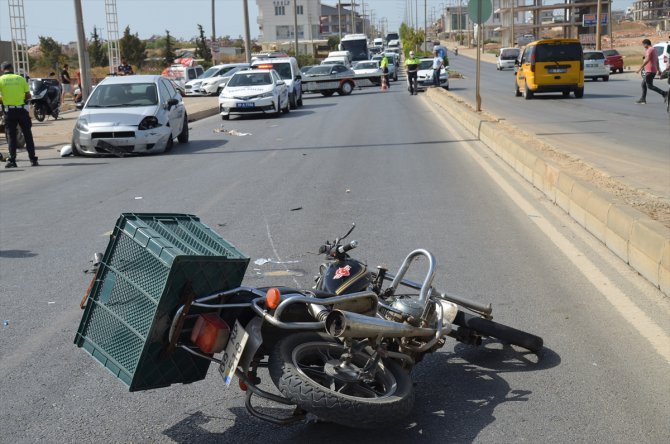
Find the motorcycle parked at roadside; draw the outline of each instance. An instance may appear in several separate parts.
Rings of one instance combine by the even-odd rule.
[[[82,304],[86,311],[75,342],[95,356],[119,378],[125,373],[123,361],[134,349],[153,354],[157,357],[152,363],[133,361],[144,376],[124,376],[132,391],[166,386],[174,382],[192,382],[206,377],[208,363],[215,363],[226,385],[236,376],[246,396],[246,408],[251,415],[275,424],[286,425],[314,418],[351,427],[374,428],[399,420],[412,412],[415,396],[411,371],[426,355],[440,349],[449,337],[476,347],[487,337],[516,345],[536,353],[543,348],[543,340],[539,337],[492,321],[492,307],[441,291],[433,286],[437,263],[433,254],[422,248],[408,254],[395,275],[380,267],[371,272],[365,263],[350,256],[349,252],[358,246],[358,241],[344,242],[353,230],[353,226],[344,236],[324,243],[318,251],[326,257],[311,289],[276,287],[257,288],[241,286],[195,298],[197,286],[207,273],[201,268],[198,275],[188,276],[174,309],[168,309],[152,296],[138,304],[128,296],[138,284],[131,284],[130,276],[144,276],[153,283],[157,279],[146,260],[133,267],[136,254],[113,261],[110,251],[95,259],[100,267]],[[179,236],[168,235],[181,245],[186,245],[182,230],[166,215],[159,215],[121,228],[155,251],[171,251],[156,236],[149,238],[146,233],[180,232]],[[292,413],[281,416],[263,411],[252,404],[253,396],[294,408]],[[416,283],[405,277],[418,258],[428,266],[422,283]],[[265,367],[280,395],[262,389],[258,370]],[[151,329],[138,322],[140,309],[148,311],[158,305],[157,311],[150,311]],[[129,244],[115,232],[111,238],[125,249]],[[105,345],[119,350],[118,359],[101,349]],[[143,346],[133,339],[136,334],[153,341]],[[203,364],[198,378],[188,376],[195,366]],[[237,261],[235,271],[243,276],[247,261],[241,269]],[[94,319],[104,323],[104,328],[92,328]],[[204,235],[198,234],[197,244],[204,245]],[[173,379],[178,375],[187,375],[188,381]],[[199,233],[189,220],[188,230]],[[181,275],[173,269],[169,276]],[[172,365],[167,371],[158,367]],[[109,315],[102,305],[110,306]]]
[[[34,117],[40,122],[44,121],[46,116],[50,115],[55,119],[59,117],[62,87],[57,79],[49,78],[30,78],[31,105]]]

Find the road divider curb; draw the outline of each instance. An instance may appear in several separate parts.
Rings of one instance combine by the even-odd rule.
[[[621,204],[613,197],[601,191],[591,184],[572,176],[555,163],[541,155],[540,151],[528,146],[540,142],[534,141],[520,143],[512,132],[515,128],[508,124],[502,125],[496,117],[475,111],[459,97],[440,88],[429,88],[426,94],[427,98],[451,115],[455,120],[491,149],[523,177],[537,188],[619,257],[664,293],[670,297],[670,229],[630,206]]]

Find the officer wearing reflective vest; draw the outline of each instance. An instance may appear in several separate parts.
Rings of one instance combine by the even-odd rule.
[[[421,62],[419,58],[415,57],[414,51],[409,51],[409,57],[405,60],[405,64],[409,83],[408,88],[411,95],[417,95],[417,82],[418,68]]]
[[[4,168],[16,168],[16,153],[18,144],[17,135],[17,126],[19,126],[23,132],[30,161],[32,166],[38,166],[38,159],[35,155],[35,148],[31,128],[32,124],[28,109],[27,103],[31,97],[28,84],[25,78],[19,75],[13,73],[13,68],[10,62],[3,62],[0,67],[3,73],[0,77],[0,96],[5,114],[5,124],[8,137],[9,147],[9,157]]]
[[[389,78],[389,67],[388,69],[389,62],[388,58],[386,54],[383,54],[380,64],[380,68],[382,69],[383,75],[383,80],[387,89],[390,85]]]

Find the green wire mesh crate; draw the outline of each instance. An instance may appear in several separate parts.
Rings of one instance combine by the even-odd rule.
[[[205,378],[210,362],[179,348],[166,353],[169,328],[177,308],[184,303],[187,292],[196,298],[239,287],[250,259],[193,215],[175,214],[124,213],[119,217],[95,278],[75,340],[76,345],[83,348],[99,361],[110,371],[129,386],[130,392],[169,386],[175,383],[189,383]]]

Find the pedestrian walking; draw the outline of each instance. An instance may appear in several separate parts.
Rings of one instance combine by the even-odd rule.
[[[638,73],[644,71],[642,83],[642,96],[634,103],[641,104],[646,104],[647,89],[654,91],[663,96],[665,102],[668,100],[668,92],[661,89],[653,85],[654,78],[658,72],[660,72],[657,54],[649,39],[644,39],[642,42],[645,50],[645,54],[641,66],[635,71]]]
[[[64,101],[65,94],[68,93],[72,94],[73,90],[72,91],[71,79],[68,70],[70,65],[65,64],[61,72],[60,77],[62,88],[60,103],[62,105]]]
[[[0,65],[3,74],[0,78],[0,96],[4,109],[6,120],[5,124],[8,137],[9,147],[9,156],[4,168],[17,168],[16,153],[18,144],[17,137],[17,126],[21,128],[25,139],[27,152],[32,166],[38,166],[38,159],[35,155],[35,148],[31,128],[32,124],[27,105],[28,100],[31,98],[29,87],[24,77],[14,74],[12,64],[6,61]]]

